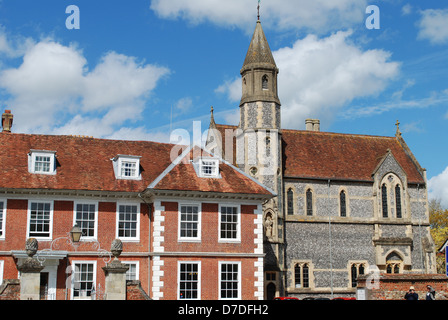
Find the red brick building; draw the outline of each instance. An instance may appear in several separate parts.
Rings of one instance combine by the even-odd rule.
[[[71,136],[32,135],[11,133],[5,124],[0,135],[0,280],[20,279],[17,267],[27,256],[24,249],[27,238],[36,238],[40,244],[37,256],[45,268],[41,272],[42,297],[48,299],[90,299],[95,295],[100,298],[105,279],[103,268],[110,257],[107,252],[112,241],[117,238],[123,241],[123,252],[119,259],[130,266],[127,276],[129,280],[138,280],[146,293],[154,299],[263,299],[263,244],[262,203],[273,196],[271,191],[229,163],[213,157],[200,149],[145,141],[120,141]],[[84,232],[78,245],[69,244],[68,233],[75,224]],[[4,122],[10,119],[11,113],[4,113]]]

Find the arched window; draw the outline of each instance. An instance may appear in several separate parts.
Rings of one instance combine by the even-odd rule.
[[[309,269],[308,264],[299,264],[299,263],[295,265],[294,270],[294,278],[295,288],[309,288]]]
[[[342,217],[346,217],[347,215],[346,198],[346,194],[344,190],[340,192],[340,216]]]
[[[397,184],[395,188],[395,192],[396,210],[396,217],[398,218],[402,218],[401,200],[401,189],[399,184]]]
[[[268,76],[266,75],[264,75],[262,79],[262,89],[264,90],[268,90],[268,81],[269,83]]]
[[[391,252],[386,258],[386,273],[391,274],[399,274],[402,269],[403,260],[402,259],[396,252]]]
[[[313,214],[313,196],[311,188],[306,191],[306,211],[308,216],[312,216]]]
[[[287,211],[288,215],[293,215],[294,213],[294,194],[292,189],[290,188],[287,192]]]
[[[379,193],[381,201],[380,211],[381,210],[380,216],[381,214],[383,218],[402,219],[406,214],[406,206],[405,202],[407,197],[403,196],[405,190],[402,181],[399,176],[393,173],[387,173],[381,181]]]
[[[381,188],[382,200],[382,210],[383,218],[387,218],[388,216],[388,201],[387,192],[387,188],[386,184],[383,184]]]
[[[353,288],[357,286],[357,280],[359,276],[360,275],[364,275],[364,264],[352,264],[351,269],[351,285]]]

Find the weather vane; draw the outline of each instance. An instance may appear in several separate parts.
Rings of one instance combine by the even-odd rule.
[[[260,6],[261,0],[258,0],[257,13],[258,11],[257,15],[259,21],[260,19]]]

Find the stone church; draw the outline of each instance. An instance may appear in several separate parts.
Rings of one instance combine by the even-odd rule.
[[[426,170],[422,168],[401,135],[398,122],[395,136],[389,137],[321,132],[319,119],[306,119],[306,130],[289,130],[281,128],[281,103],[278,94],[278,77],[279,71],[262,28],[262,23],[258,20],[241,72],[242,94],[240,105],[240,123],[236,126],[216,124],[212,113],[207,143],[207,149],[251,175],[275,193],[276,197],[264,203],[263,207],[265,263],[264,268],[264,298],[271,299],[276,296],[311,297],[350,297],[356,294],[357,277],[372,271],[391,274],[418,273],[435,273],[435,256],[432,239],[430,234]]]

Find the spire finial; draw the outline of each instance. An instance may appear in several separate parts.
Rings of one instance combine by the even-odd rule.
[[[258,0],[257,13],[257,18],[259,22],[260,20],[260,6],[261,0]]]
[[[215,129],[216,129],[216,125],[214,117],[214,108],[215,107],[211,106],[211,112],[210,110],[211,114],[210,123],[210,128]]]
[[[399,127],[400,123],[398,119],[396,122],[397,131],[396,129],[396,136],[401,136],[401,132]]]

